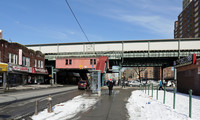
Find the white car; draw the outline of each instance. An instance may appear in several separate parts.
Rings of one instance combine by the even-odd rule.
[[[148,83],[149,84],[153,84],[153,86],[158,86],[160,83],[160,81],[152,80],[148,80],[147,84]]]
[[[139,86],[141,83],[135,80],[134,81],[130,81],[129,84],[130,87],[137,86]]]

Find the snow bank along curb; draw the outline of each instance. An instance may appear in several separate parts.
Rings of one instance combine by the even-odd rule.
[[[200,110],[200,97],[198,96],[193,96],[192,103],[192,119],[188,117],[189,109],[189,98],[187,94],[183,94],[179,93],[176,94],[176,108],[174,111],[173,106],[173,93],[171,92],[166,92],[166,100],[164,105],[163,102],[163,94],[164,94],[162,90],[159,91],[159,97],[157,101],[156,98],[156,90],[153,90],[154,94],[153,98],[145,94],[144,92],[140,91],[133,91],[131,96],[128,100],[128,102],[126,105],[130,118],[128,119],[132,120],[139,119],[144,120],[148,119],[149,120],[166,120],[170,119],[177,120],[199,120],[200,118],[199,112]]]
[[[52,113],[48,113],[46,108],[45,110],[41,112],[40,111],[38,115],[36,115],[32,116],[32,119],[35,120],[64,120],[72,118],[78,113],[80,112],[84,112],[86,111],[98,101],[98,97],[84,97],[84,95],[80,95],[76,97],[71,100],[68,101],[63,103],[58,104],[53,107],[53,111]]]

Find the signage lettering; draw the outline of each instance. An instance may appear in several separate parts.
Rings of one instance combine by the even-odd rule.
[[[174,66],[177,65],[184,64],[190,62],[192,62],[192,64],[195,64],[196,60],[196,54],[191,54],[193,55],[190,55],[186,57],[180,59],[173,62]]]

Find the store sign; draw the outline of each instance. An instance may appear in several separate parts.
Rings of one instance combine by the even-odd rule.
[[[8,64],[4,64],[0,63],[0,72],[4,72],[8,71]]]
[[[33,67],[32,69],[32,73],[39,73],[44,74],[48,74],[48,71],[46,69],[36,68]]]
[[[12,70],[16,71],[29,72],[29,69],[27,67],[17,66],[12,66]]]
[[[175,61],[174,60],[174,64],[173,62],[174,66],[184,64],[189,62],[193,62],[191,63],[194,64],[196,63],[196,54],[193,54],[188,56]]]

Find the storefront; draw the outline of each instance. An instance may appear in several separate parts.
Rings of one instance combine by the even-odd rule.
[[[8,77],[7,82],[10,86],[20,85],[31,84],[41,84],[46,83],[45,79],[44,78],[45,75],[48,75],[48,71],[46,69],[31,67],[25,67],[21,66],[9,65]]]
[[[0,86],[3,86],[3,83],[6,79],[6,74],[8,70],[8,64],[4,63],[0,63]]]
[[[179,60],[179,65],[178,63],[175,67],[177,68],[177,88],[179,92],[188,93],[188,92],[191,88],[193,90],[193,94],[198,95],[200,95],[200,59],[196,59],[196,55],[194,53],[193,55],[183,58]]]
[[[35,83],[40,84],[45,84],[50,82],[46,80],[45,81],[45,76],[48,76],[48,72],[47,69],[38,68],[32,67],[32,73],[31,77],[33,78]]]
[[[32,67],[26,67],[13,65],[9,65],[8,75],[7,82],[10,86],[21,85],[28,84],[28,77],[31,73],[32,75]]]

